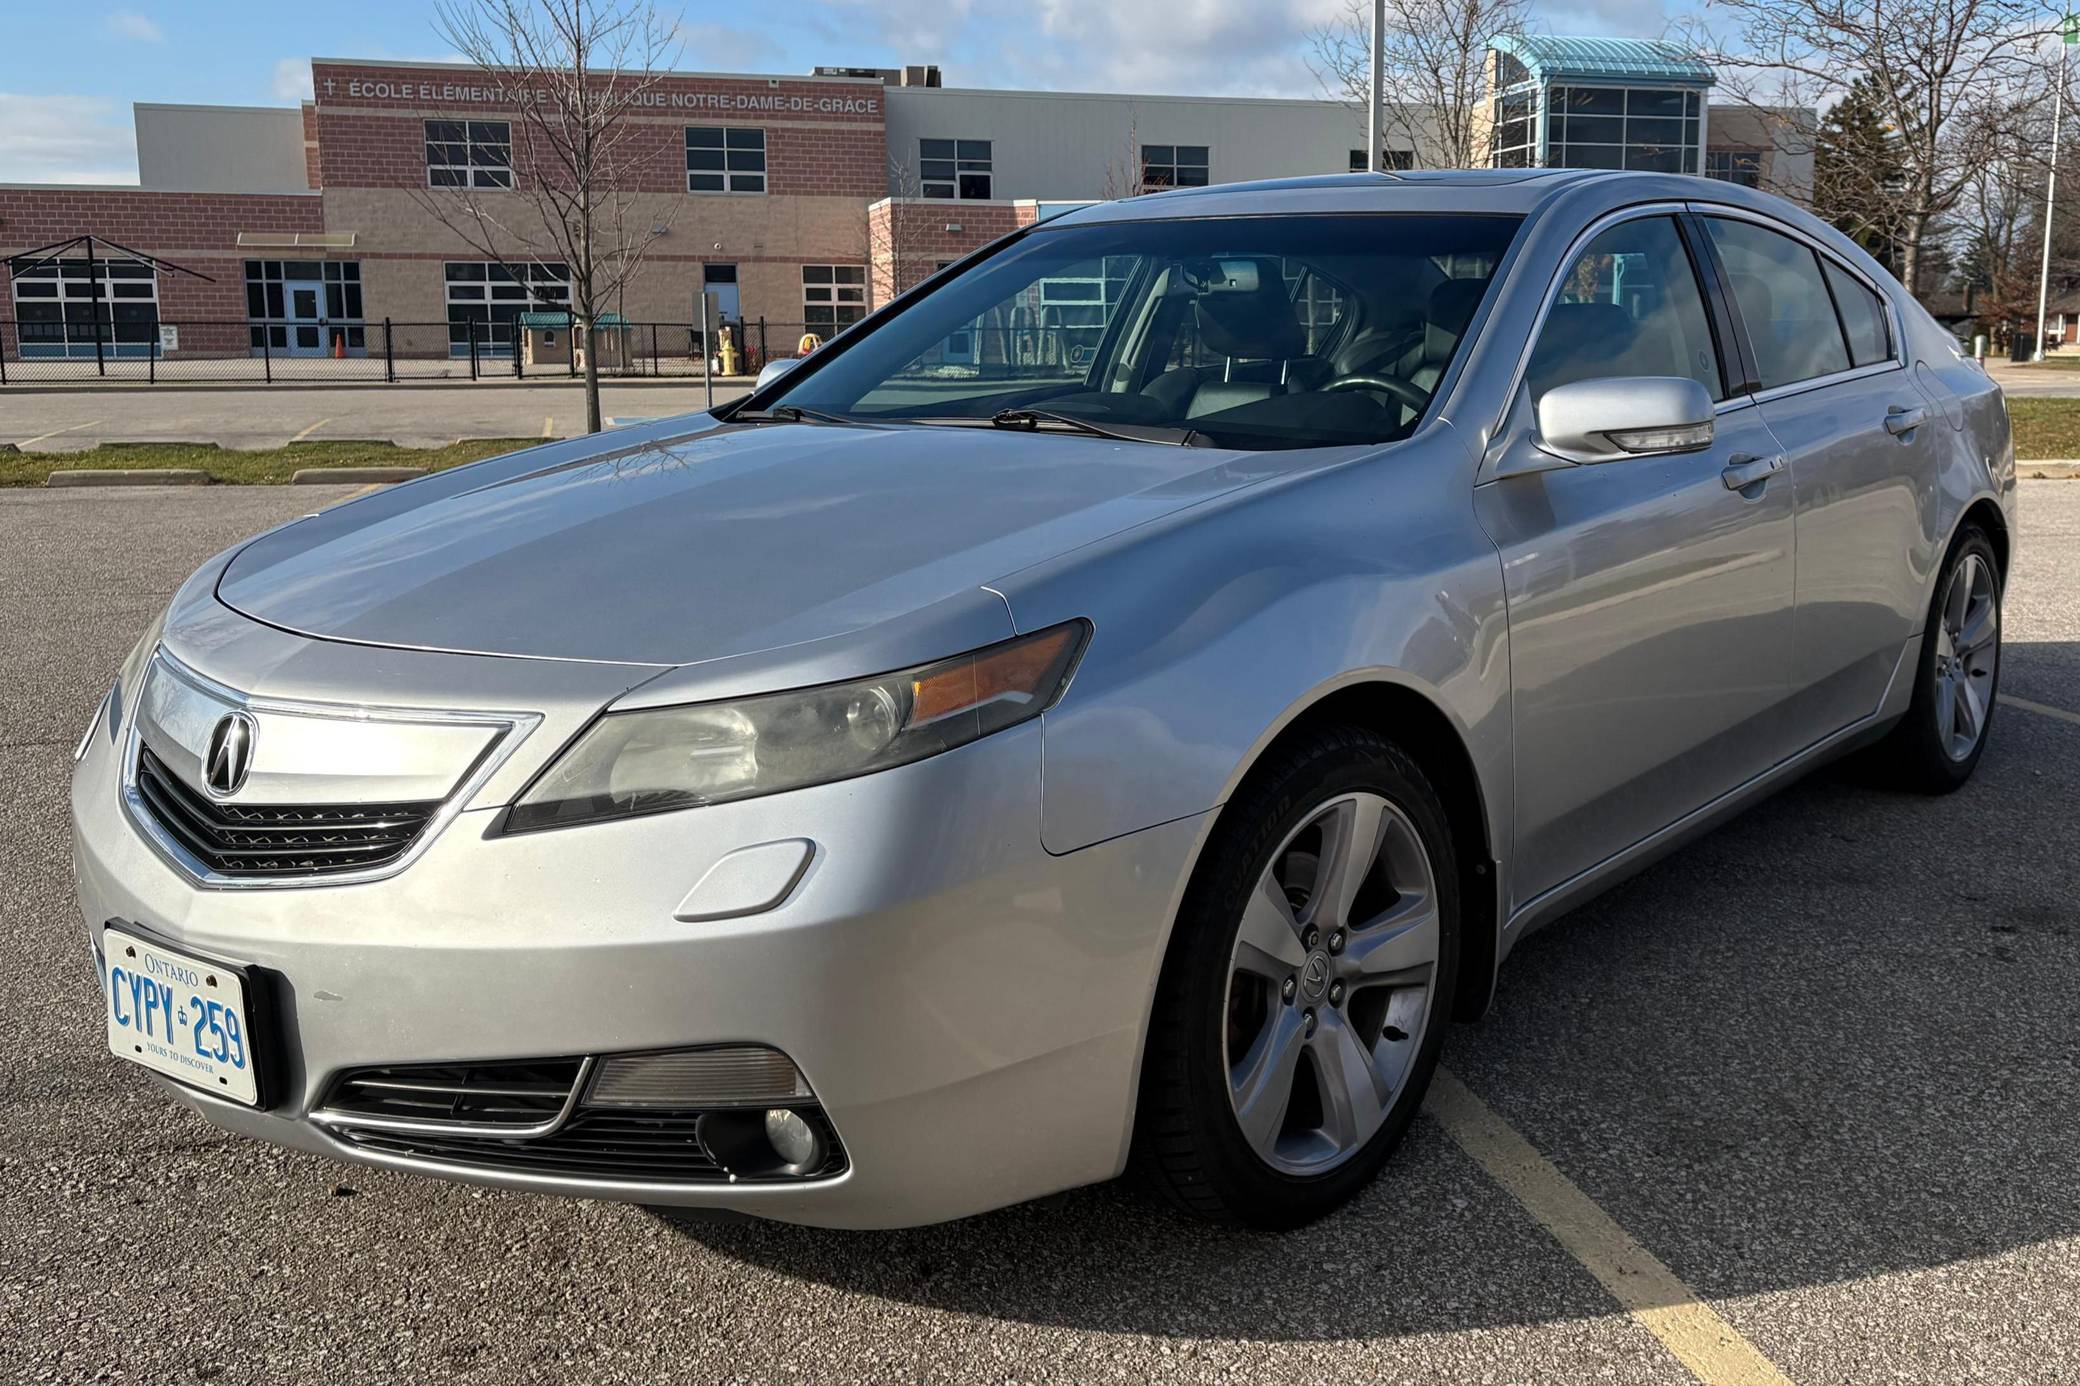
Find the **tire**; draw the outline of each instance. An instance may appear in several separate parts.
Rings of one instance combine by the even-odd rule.
[[[1985,748],[1998,703],[2002,577],[1992,544],[1981,528],[1966,527],[1952,547],[1932,599],[1920,650],[1910,708],[1896,727],[1869,753],[1869,763],[1892,787],[1932,795],[1952,793],[1970,778]],[[1961,646],[1957,638],[1960,585],[1964,585],[1962,609],[1976,615],[1982,599],[1991,620],[1981,643]],[[1976,721],[1969,740],[1962,736],[1959,713],[1976,709]]]
[[[1436,1067],[1456,981],[1460,918],[1457,863],[1441,799],[1413,760],[1390,741],[1366,729],[1333,726],[1307,733],[1266,760],[1222,813],[1181,906],[1160,981],[1145,1053],[1132,1163],[1137,1173],[1180,1207],[1207,1220],[1273,1231],[1298,1227],[1336,1209],[1369,1183],[1407,1132]],[[1351,871],[1362,844],[1370,832],[1376,859],[1362,872]],[[1289,1063],[1292,1076],[1281,1104],[1277,1088]]]

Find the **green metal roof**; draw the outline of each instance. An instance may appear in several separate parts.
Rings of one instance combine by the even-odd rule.
[[[1713,85],[1716,77],[1711,67],[1682,45],[1660,40],[1539,35],[1503,35],[1491,40],[1490,47],[1520,60],[1536,81],[1568,80],[1609,81],[1700,87]]]
[[[520,327],[528,329],[549,329],[570,327],[572,314],[563,310],[522,312],[515,320]],[[598,327],[619,327],[628,325],[624,317],[617,313],[608,312],[600,315],[594,325]]]

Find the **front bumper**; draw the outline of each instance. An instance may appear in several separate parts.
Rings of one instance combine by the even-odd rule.
[[[1041,729],[1037,722],[895,771],[764,799],[515,837],[493,836],[498,810],[477,805],[451,820],[408,869],[380,882],[259,891],[201,889],[150,850],[119,805],[119,748],[99,736],[75,773],[72,802],[78,901],[91,937],[110,919],[132,920],[177,946],[267,969],[275,978],[279,1092],[270,1111],[245,1109],[174,1083],[163,1085],[219,1127],[323,1155],[529,1191],[733,1209],[783,1220],[856,1227],[909,1225],[958,1217],[1115,1175],[1124,1164],[1142,1036],[1166,934],[1203,819],[1183,819],[1056,858],[1041,847],[1038,825]],[[355,1149],[308,1117],[342,1069],[588,1054],[729,1043],[769,1044],[796,1061],[842,1142],[849,1164],[838,1176],[792,1184],[653,1184],[470,1169]],[[815,843],[811,866],[787,899],[765,913],[701,923],[674,918],[691,885],[734,849],[794,838]]]

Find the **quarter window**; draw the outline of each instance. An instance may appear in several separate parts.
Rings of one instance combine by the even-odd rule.
[[[1853,366],[1861,367],[1878,363],[1891,358],[1888,318],[1880,298],[1840,267],[1829,261],[1823,261],[1824,271],[1842,323]]]
[[[826,337],[863,317],[865,313],[865,267],[854,265],[803,265],[802,272],[805,329]]]
[[[1152,191],[1175,187],[1200,187],[1209,184],[1210,148],[1205,146],[1143,145],[1142,150],[1142,191]]]
[[[922,195],[929,198],[987,200],[992,197],[993,175],[992,141],[983,140],[921,139],[920,144],[919,181]]]
[[[426,121],[424,127],[428,184],[435,187],[482,188],[509,188],[513,186],[510,123],[501,121]]]
[[[521,312],[569,310],[570,296],[567,267],[559,263],[534,263],[510,266],[494,262],[450,262],[444,266],[451,355],[468,356],[473,339],[478,354],[509,355],[514,349],[514,324]]]
[[[49,262],[15,270],[13,281],[22,359],[65,357],[94,358],[98,352],[112,356],[143,356],[153,352],[158,339],[158,311],[155,270],[148,263],[123,259]]]
[[[766,131],[758,127],[688,127],[685,132],[688,191],[697,192],[765,193],[767,189]]]
[[[1667,217],[1646,217],[1622,223],[1599,234],[1574,261],[1551,308],[1534,349],[1527,377],[1533,402],[1556,385],[1592,378],[1683,374],[1700,381],[1715,400],[1725,397],[1718,356],[1696,274],[1674,220]]]
[[[1849,369],[1850,359],[1815,252],[1795,239],[1747,221],[1713,217],[1705,219],[1729,278],[1731,291],[1756,356],[1761,386],[1768,389]]]

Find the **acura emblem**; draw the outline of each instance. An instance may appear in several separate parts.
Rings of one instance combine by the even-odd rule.
[[[223,716],[213,727],[204,764],[205,787],[213,796],[221,798],[235,794],[246,780],[252,760],[255,726],[251,717],[244,712],[234,711]]]

